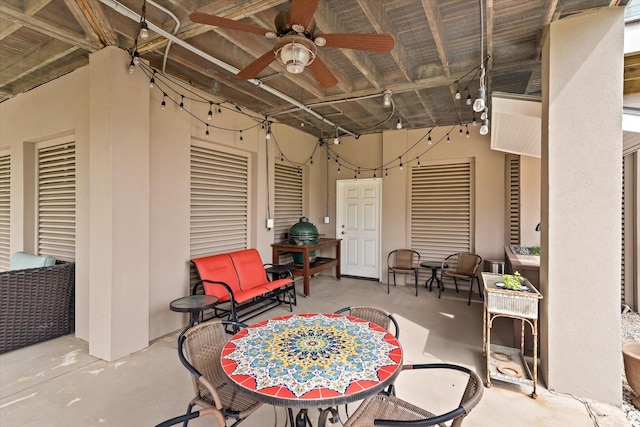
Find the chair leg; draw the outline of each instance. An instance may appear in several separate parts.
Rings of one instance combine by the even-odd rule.
[[[188,406],[186,414],[190,414],[192,411],[194,405],[192,404],[194,403],[190,403]],[[187,427],[188,423],[188,420],[185,420],[183,424],[183,427]]]
[[[457,294],[459,292],[457,282],[457,280],[454,276],[454,282]]]
[[[471,277],[469,283],[469,294],[468,305],[470,305],[471,301],[472,293],[473,289],[473,285],[474,279],[475,278]]]
[[[418,296],[418,271],[416,270],[414,274],[415,274],[415,282],[416,296]]]
[[[389,295],[390,291],[390,273],[388,269],[387,274],[387,292]]]
[[[482,301],[483,299],[484,301],[484,294],[480,283],[479,278],[478,276],[475,276],[476,281],[477,281],[479,293]]]

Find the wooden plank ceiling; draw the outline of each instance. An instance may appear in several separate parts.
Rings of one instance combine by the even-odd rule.
[[[486,58],[488,90],[524,95],[541,96],[541,44],[549,22],[583,11],[612,6],[613,0],[484,0],[484,48],[481,53],[480,1],[460,0],[321,0],[314,15],[317,34],[344,33],[385,33],[393,36],[396,45],[389,54],[319,46],[317,54],[339,81],[334,87],[324,88],[317,84],[308,69],[297,76],[289,73],[275,60],[256,77],[264,84],[292,98],[325,118],[327,123],[248,81],[239,79],[230,72],[174,42],[167,49],[167,39],[151,30],[147,40],[138,39],[137,51],[159,71],[186,81],[210,96],[210,100],[249,109],[276,121],[299,127],[315,136],[335,135],[335,124],[357,135],[395,129],[399,118],[405,128],[427,128],[437,125],[468,124],[474,119],[473,111],[465,102],[468,95],[474,99],[479,87],[479,68],[482,58]],[[88,55],[108,45],[131,51],[140,22],[122,15],[111,6],[125,7],[138,14],[142,13],[143,0],[1,0],[0,5],[0,101],[8,99],[88,64]],[[147,21],[209,55],[238,69],[243,68],[273,48],[273,41],[260,35],[192,23],[188,15],[197,11],[272,29],[276,14],[291,7],[288,0],[148,0],[145,8]],[[637,60],[629,58],[626,68],[636,77],[627,85],[637,91]],[[383,91],[392,91],[392,107],[383,107],[382,96]],[[459,101],[453,100],[457,89],[462,93]]]

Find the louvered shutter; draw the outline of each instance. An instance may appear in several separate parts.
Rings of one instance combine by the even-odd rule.
[[[509,245],[519,245],[521,241],[520,230],[520,156],[510,155],[507,158],[507,166],[508,180],[507,184],[508,198],[508,223]]]
[[[0,155],[0,271],[6,271],[9,269],[10,257],[11,256],[10,252],[10,154]]]
[[[191,146],[190,252],[191,258],[243,249],[247,248],[248,236],[248,157],[198,146]]]
[[[433,260],[438,261],[453,253],[459,252],[472,251],[473,247],[472,236],[472,219],[471,215],[473,203],[471,181],[472,164],[468,162],[461,163],[433,164],[412,168],[411,194],[411,247],[419,252],[423,261]]]
[[[274,240],[277,242],[284,240],[286,232],[288,233],[292,225],[296,224],[303,215],[303,179],[301,170],[294,166],[279,164],[275,164],[275,188],[274,193],[275,197],[274,236]]]
[[[51,146],[45,146],[37,148],[37,253],[41,255],[51,255],[60,260],[75,261],[76,213],[76,165],[75,142],[70,142]]]

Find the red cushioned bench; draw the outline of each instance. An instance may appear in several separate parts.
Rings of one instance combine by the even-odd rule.
[[[245,321],[281,304],[288,303],[291,311],[296,302],[295,284],[292,273],[287,269],[286,278],[270,280],[267,274],[266,267],[275,267],[270,264],[263,264],[260,255],[256,249],[247,249],[228,253],[208,256],[191,260],[197,271],[200,279],[193,287],[192,294],[202,293],[218,297],[218,302],[214,308],[214,317],[225,318],[236,321]]]

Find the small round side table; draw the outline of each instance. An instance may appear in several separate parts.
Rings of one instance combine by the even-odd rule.
[[[441,280],[437,277],[437,270],[442,267],[442,263],[435,261],[425,261],[420,264],[421,268],[431,269],[432,273],[430,279],[429,277],[425,283],[425,287],[429,286],[429,291],[432,291],[432,284],[435,280],[439,290],[442,286]],[[448,268],[448,263],[444,263],[444,268]]]
[[[210,295],[191,295],[173,300],[170,304],[170,310],[176,312],[186,312],[190,313],[190,321],[186,328],[181,332],[180,337],[191,327],[198,323],[199,317],[203,310],[211,308],[218,302],[218,298]]]

